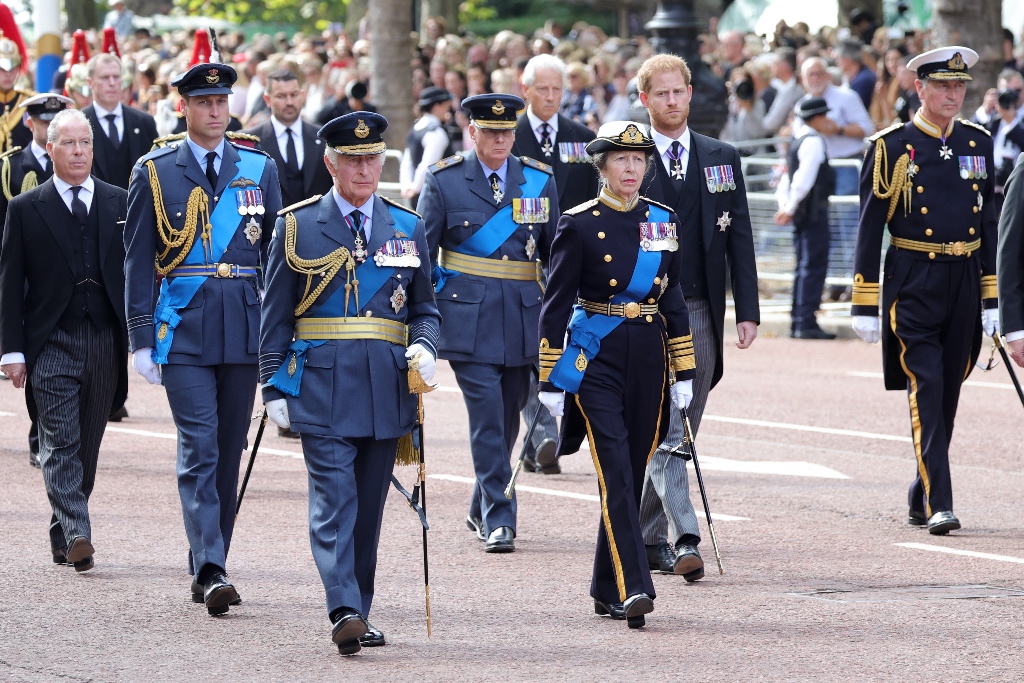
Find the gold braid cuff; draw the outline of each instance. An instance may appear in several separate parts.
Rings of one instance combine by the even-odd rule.
[[[880,286],[878,282],[871,283],[865,281],[862,274],[858,273],[855,275],[852,293],[852,305],[857,306],[864,306],[877,307],[879,304]]]
[[[353,280],[355,264],[347,247],[341,247],[326,255],[316,259],[303,259],[296,254],[297,221],[293,212],[288,212],[285,218],[285,252],[287,265],[294,271],[307,276],[305,289],[302,297],[293,314],[300,317],[315,301],[342,268],[346,268],[345,301],[345,310],[347,315],[350,294],[355,287],[357,313],[359,308],[358,293],[358,280]],[[315,275],[321,276],[319,284],[310,292],[312,280]]]
[[[873,171],[873,192],[878,199],[890,199],[890,204],[887,213],[886,224],[894,214],[901,195],[903,195],[905,215],[911,210],[911,195],[913,183],[908,172],[911,162],[909,154],[904,153],[897,159],[890,179],[888,172],[887,148],[883,138],[879,138],[876,142],[876,150]]]
[[[550,348],[547,338],[542,338],[540,342],[539,355],[539,379],[541,382],[548,381],[551,371],[563,354],[563,349],[556,349]]]
[[[671,369],[676,372],[694,369],[696,369],[692,334],[679,337],[668,339],[667,345],[669,354],[671,361]]]
[[[997,275],[983,275],[981,278],[981,299],[994,299],[998,298],[997,283]]]
[[[202,188],[196,186],[188,196],[184,226],[181,230],[174,229],[167,215],[162,196],[162,191],[155,163],[151,160],[146,162],[153,198],[158,235],[165,248],[163,252],[157,255],[156,271],[165,276],[184,260],[191,250],[195,237],[199,220],[203,220],[203,231],[201,237],[204,244],[204,255],[208,264],[213,261],[210,244],[212,228],[210,221],[209,198]],[[180,247],[178,254],[169,262],[164,262],[171,250]]]

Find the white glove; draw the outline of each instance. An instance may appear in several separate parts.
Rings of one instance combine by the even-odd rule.
[[[152,359],[152,347],[139,348],[133,352],[133,367],[137,373],[144,377],[148,383],[152,385],[161,383],[161,375],[159,367]]]
[[[282,429],[289,430],[290,424],[287,403],[287,399],[282,398],[269,401],[265,403],[265,409],[269,420]]]
[[[552,417],[561,417],[564,413],[564,408],[565,396],[564,392],[558,391],[540,391],[538,398],[541,403],[546,407]]]
[[[878,342],[880,331],[880,322],[878,316],[854,316],[852,326],[857,335],[865,342],[871,344]]]
[[[434,379],[436,364],[434,357],[428,349],[419,343],[415,343],[407,348],[405,355],[407,359],[411,359],[419,355],[419,372],[425,383],[430,384]]]
[[[999,330],[999,312],[998,308],[988,308],[982,310],[982,321],[985,335],[990,337],[996,334]]]
[[[682,381],[678,381],[671,386],[670,393],[671,399],[674,407],[678,410],[688,407],[693,397],[692,380],[686,380]]]

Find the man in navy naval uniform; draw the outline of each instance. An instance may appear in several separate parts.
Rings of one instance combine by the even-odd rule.
[[[443,320],[438,356],[449,361],[464,397],[468,412],[472,456],[476,475],[467,524],[485,544],[485,552],[513,552],[516,532],[516,501],[504,497],[504,489],[511,476],[510,453],[519,431],[519,414],[528,399],[531,368],[538,360],[538,327],[541,296],[540,275],[559,216],[557,192],[550,166],[527,157],[510,156],[515,134],[517,112],[526,105],[521,98],[502,94],[484,94],[463,99],[462,107],[470,116],[473,151],[441,160],[429,170],[417,208],[426,223],[427,238],[435,268],[437,301]]]
[[[256,276],[269,243],[275,217],[281,205],[277,165],[263,153],[226,143],[224,133],[228,118],[228,97],[237,74],[229,65],[206,63],[194,66],[171,83],[183,94],[188,131],[183,142],[154,151],[141,158],[133,170],[125,235],[126,309],[134,368],[152,384],[163,382],[178,433],[178,485],[188,543],[193,602],[204,602],[210,614],[220,614],[239,601],[237,591],[226,579],[226,562],[234,521],[238,471],[255,397],[260,319],[260,303]],[[165,276],[154,307],[155,269]]]
[[[324,124],[317,135],[326,143],[325,163],[335,183],[332,190],[281,210],[270,249],[260,348],[260,373],[268,416],[281,428],[299,432],[309,476],[309,514],[312,551],[326,591],[333,640],[342,654],[355,654],[363,646],[385,645],[384,635],[367,622],[372,602],[380,525],[400,439],[413,428],[418,400],[409,392],[408,359],[417,358],[422,379],[429,383],[433,378],[440,319],[434,300],[423,220],[415,212],[375,195],[384,163],[386,118],[378,114],[357,110]]]
[[[989,132],[977,124],[954,118],[962,108],[970,67],[979,60],[976,51],[955,45],[920,54],[907,64],[917,75],[915,85],[922,104],[911,123],[896,124],[872,136],[862,170],[860,189],[861,206],[856,248],[852,308],[854,331],[869,344],[882,339],[885,388],[908,392],[916,475],[908,493],[908,522],[938,536],[962,527],[954,512],[948,456],[961,387],[979,354],[982,328],[989,337],[999,330],[996,272],[997,220],[994,204],[993,145]],[[879,255],[886,226],[891,237],[884,264],[884,281],[879,274]]]

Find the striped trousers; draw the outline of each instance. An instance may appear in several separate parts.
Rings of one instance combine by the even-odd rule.
[[[114,328],[98,329],[86,318],[71,333],[57,326],[44,344],[31,373],[30,384],[36,404],[42,474],[52,511],[50,530],[51,551],[62,554],[74,538],[80,536],[92,539],[87,503],[94,485],[99,449],[116,390],[118,378],[117,342]]]
[[[694,508],[690,500],[687,468],[684,460],[668,454],[669,450],[682,442],[684,431],[679,411],[672,408],[668,434],[649,460],[644,483],[639,514],[645,545],[662,544],[668,538],[670,543],[677,545],[681,543],[698,544],[701,539]],[[686,302],[694,344],[696,375],[693,384],[693,398],[687,410],[695,436],[709,395],[718,351],[710,307],[707,298],[688,298]]]

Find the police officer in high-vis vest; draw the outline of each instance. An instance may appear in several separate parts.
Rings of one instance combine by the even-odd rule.
[[[450,362],[468,410],[472,458],[476,475],[467,524],[485,544],[485,552],[513,552],[516,532],[516,501],[504,498],[504,490],[511,476],[510,453],[519,431],[519,412],[527,401],[531,368],[537,361],[538,323],[542,293],[539,276],[559,217],[557,193],[550,166],[526,157],[510,156],[515,133],[517,112],[526,106],[521,98],[498,93],[467,97],[461,104],[470,117],[474,150],[441,160],[429,170],[417,208],[426,223],[427,238],[435,268],[437,303],[443,318],[438,356]]]
[[[132,171],[125,238],[126,309],[134,368],[152,384],[163,382],[178,433],[178,485],[188,543],[193,602],[204,602],[210,614],[220,614],[239,601],[237,590],[226,580],[227,556],[233,529],[239,464],[250,422],[258,376],[260,301],[257,278],[281,203],[277,166],[264,153],[226,143],[224,133],[228,118],[228,96],[237,77],[233,68],[222,63],[198,64],[172,81],[182,94],[189,133],[182,142],[143,155]],[[164,276],[157,301],[154,289],[157,271]]]
[[[586,148],[602,178],[600,196],[564,212],[551,247],[549,275],[540,324],[540,399],[554,417],[564,414],[559,454],[573,453],[587,437],[597,473],[602,512],[591,586],[596,614],[627,620],[630,628],[642,627],[655,597],[640,521],[639,508],[648,460],[668,430],[671,406],[685,407],[692,396],[695,360],[687,306],[680,285],[681,259],[677,215],[668,207],[639,195],[640,185],[657,149],[642,124],[621,121],[605,123]]]
[[[384,635],[366,621],[371,608],[380,524],[400,438],[412,429],[418,400],[409,391],[407,359],[418,358],[421,379],[432,381],[440,320],[434,300],[423,220],[415,213],[375,194],[384,163],[386,118],[360,110],[338,117],[322,127],[317,136],[327,144],[325,163],[335,182],[332,190],[282,210],[271,242],[261,335],[260,364],[267,414],[279,427],[299,432],[309,476],[309,521],[313,556],[325,587],[333,639],[342,654],[354,654],[363,646],[384,645]]]
[[[979,60],[976,51],[955,45],[920,54],[907,64],[917,74],[916,87],[922,105],[911,122],[894,125],[872,136],[862,171],[860,189],[861,209],[856,249],[852,307],[853,327],[861,338],[872,344],[881,336],[886,390],[907,390],[915,455],[914,480],[909,490],[909,523],[939,535],[962,527],[954,513],[948,454],[961,387],[980,352],[981,332],[991,335],[999,330],[996,272],[997,220],[993,198],[993,141],[985,128],[956,117],[963,104],[970,67]],[[888,227],[890,237],[882,278],[878,270],[884,228]]]

